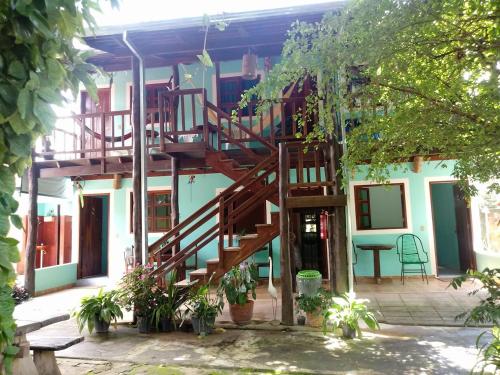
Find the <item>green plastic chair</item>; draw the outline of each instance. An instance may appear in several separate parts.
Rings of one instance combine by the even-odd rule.
[[[428,280],[425,268],[425,264],[429,261],[428,255],[423,246],[421,239],[417,236],[413,234],[403,234],[398,237],[396,241],[398,258],[401,264],[401,281],[404,285],[404,278],[405,274],[416,274],[420,273],[422,277],[422,281],[424,281],[424,274],[428,285]]]

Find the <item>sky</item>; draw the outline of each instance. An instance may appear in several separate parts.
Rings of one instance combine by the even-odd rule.
[[[269,9],[311,4],[315,4],[331,2],[335,2],[337,0],[225,0],[121,0],[119,9],[111,9],[108,2],[101,2],[103,13],[95,15],[98,26],[105,26],[129,24],[142,22],[155,21],[179,18],[203,16],[204,14],[213,15],[225,12],[227,13]]]

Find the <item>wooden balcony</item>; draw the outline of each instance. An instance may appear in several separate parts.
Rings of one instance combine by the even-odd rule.
[[[281,141],[295,139],[298,132],[305,136],[312,125],[300,127],[298,118],[305,115],[305,98],[290,98],[281,100],[257,115],[251,109],[246,117],[239,109],[236,121],[232,119],[227,108],[222,109],[206,100],[206,89],[187,89],[161,93],[158,102],[158,108],[148,108],[146,114],[146,146],[149,157],[148,170],[154,172],[168,171],[169,166],[168,159],[174,155],[180,159],[180,168],[206,168],[205,157],[206,151],[224,151],[246,164],[255,164],[260,156]],[[132,118],[130,110],[125,110],[73,115],[58,119],[52,132],[36,145],[36,162],[41,169],[41,177],[99,175],[131,172],[133,149]]]

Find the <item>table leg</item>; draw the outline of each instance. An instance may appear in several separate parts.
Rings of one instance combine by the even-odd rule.
[[[381,283],[380,264],[380,259],[379,250],[373,250],[374,262],[374,275],[375,281],[378,285],[379,284]]]

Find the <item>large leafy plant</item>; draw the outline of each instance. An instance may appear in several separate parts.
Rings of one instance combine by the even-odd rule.
[[[80,332],[82,332],[86,325],[89,333],[93,332],[95,325],[95,319],[108,323],[116,322],[118,318],[123,318],[123,315],[117,299],[117,292],[113,290],[106,292],[101,288],[96,296],[87,296],[82,298],[81,303],[80,310],[73,314],[76,318],[78,326]]]
[[[333,297],[331,306],[325,311],[324,330],[326,331],[327,327],[330,326],[334,329],[341,328],[345,326],[357,332],[358,337],[362,337],[362,334],[359,322],[362,321],[371,329],[378,329],[379,325],[375,315],[370,311],[366,305],[367,300],[354,298],[348,294],[344,294],[339,297]]]
[[[227,299],[229,304],[236,304],[243,305],[247,303],[249,299],[249,293],[255,301],[256,297],[256,289],[258,277],[258,267],[253,263],[242,262],[239,266],[234,267],[224,275],[220,282],[218,290],[225,293]]]
[[[307,313],[311,313],[320,314],[330,305],[332,298],[332,294],[323,288],[320,288],[316,294],[310,296],[302,294],[296,297],[296,303],[298,310]]]
[[[10,292],[16,275],[11,264],[19,261],[18,241],[8,237],[10,223],[22,229],[22,222],[15,213],[19,205],[13,197],[15,186],[15,176],[21,176],[27,167],[31,165],[31,151],[35,142],[40,136],[49,132],[54,125],[55,115],[51,105],[64,103],[63,91],[77,92],[80,83],[83,82],[90,93],[95,95],[95,87],[91,75],[96,69],[85,62],[88,52],[82,53],[73,43],[85,33],[85,27],[94,27],[94,20],[90,11],[99,9],[96,0],[64,0],[42,1],[11,0],[0,2],[0,350],[4,355],[4,363],[9,370],[13,354],[17,351],[12,345],[15,325],[12,316],[14,305]],[[28,291],[33,292],[35,286],[30,284]],[[110,0],[115,6],[117,1]]]
[[[480,296],[480,300],[479,305],[459,315],[455,318],[460,319],[465,318],[464,325],[474,325],[480,323],[492,323],[498,327],[500,324],[500,268],[492,269],[487,268],[482,271],[468,270],[466,274],[455,278],[451,281],[450,286],[456,289],[460,288],[467,280],[476,280],[478,287],[471,291],[468,295],[476,295]],[[480,295],[484,292],[484,298]]]
[[[455,319],[460,319],[465,318],[464,325],[493,324],[491,332],[485,331],[477,338],[476,345],[479,350],[478,359],[472,371],[479,371],[481,374],[493,367],[495,374],[500,368],[500,268],[492,269],[486,268],[482,271],[468,270],[466,274],[453,279],[449,285],[455,289],[459,288],[468,280],[473,280],[479,285],[468,294],[471,295],[480,295],[480,300],[479,304],[470,310],[458,315]],[[481,339],[489,339],[486,343],[481,343]]]

